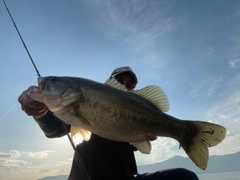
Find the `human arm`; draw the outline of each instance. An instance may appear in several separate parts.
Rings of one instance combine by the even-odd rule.
[[[33,117],[40,127],[41,129],[44,133],[46,137],[51,138],[60,137],[66,134],[68,134],[67,133],[64,127],[65,126],[66,126],[69,133],[70,129],[70,125],[63,124],[59,119],[55,117],[51,111],[49,111],[48,107],[43,103],[36,101],[30,98],[27,94],[28,91],[36,87],[34,86],[30,86],[27,90],[23,91],[21,95],[19,96],[18,100],[21,105],[22,110],[28,115]]]
[[[41,117],[35,118],[37,117],[33,117],[41,129],[44,133],[46,137],[51,138],[61,137],[65,135],[70,132],[70,125],[68,125],[64,123],[56,117],[54,115],[51,111],[48,111],[47,114]],[[66,127],[68,131],[65,130],[64,126]]]

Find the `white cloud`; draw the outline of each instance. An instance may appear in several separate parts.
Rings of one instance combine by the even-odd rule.
[[[119,3],[119,1],[106,1],[99,3],[97,1],[91,0],[86,3],[90,4],[89,7],[95,12],[98,17],[98,19],[102,25],[101,25],[104,30],[108,32],[112,32],[115,36],[119,36],[119,31],[121,36],[125,35],[129,38],[135,41],[135,37],[140,37],[136,39],[144,39],[148,40],[147,45],[151,45],[151,43],[162,35],[167,31],[175,27],[175,23],[172,22],[170,16],[166,15],[171,7],[170,3],[166,2],[158,2],[142,1],[134,0],[132,1],[124,0]]]
[[[15,150],[12,150],[8,153],[4,153],[0,152],[0,158],[12,158],[10,159],[18,158],[20,156],[20,152]]]
[[[0,152],[0,158],[10,158],[11,156],[12,155]]]
[[[240,9],[237,9],[235,13],[232,18],[236,21],[237,26],[234,28],[233,32],[234,32],[231,38],[231,40],[233,44],[233,45],[230,50],[231,53],[229,63],[230,68],[240,68],[240,26],[238,22],[240,21]]]
[[[4,153],[0,152],[0,161],[1,167],[0,172],[7,172],[9,171],[21,169],[24,166],[29,165],[29,163],[27,161],[18,159],[20,157],[21,153],[19,151],[15,150],[12,150],[8,153]]]
[[[240,36],[239,38],[240,34],[240,25],[237,30],[238,32],[235,33],[238,34],[233,37],[232,38],[233,47],[231,48],[230,53],[231,51],[230,59],[228,63],[229,63],[229,67],[233,69],[240,68]],[[239,19],[240,21],[240,18]]]
[[[69,173],[69,169],[71,166],[71,159],[66,159],[66,160],[59,158],[58,159],[52,158],[50,159],[48,155],[52,152],[48,150],[35,152],[20,152],[16,150],[12,150],[8,153],[0,152],[0,179],[5,179],[12,180],[16,179],[16,174],[19,179],[31,180],[34,179],[39,179],[46,176],[55,176],[61,174],[67,174]]]
[[[139,153],[141,152],[136,152],[136,160],[138,165],[150,164],[164,161],[168,159],[177,155],[185,156],[185,157],[187,156],[185,152],[182,148],[180,150],[179,148],[179,144],[176,140],[169,138],[163,137],[159,137],[157,140],[152,142],[152,150],[150,154],[149,155],[143,154]]]
[[[221,143],[215,147],[211,148],[211,152],[215,154],[229,154],[234,153],[240,151],[240,133],[239,135],[240,129],[240,92],[238,88],[240,88],[240,86],[236,84],[240,79],[236,78],[228,84],[226,85],[226,89],[228,89],[223,95],[218,97],[219,99],[213,104],[211,109],[207,112],[207,117],[208,115],[209,119],[214,119],[213,122],[216,123],[223,125],[227,130],[227,134],[225,139],[224,139],[222,143]],[[236,85],[236,90],[234,86],[230,88],[229,84],[233,84],[232,83]]]
[[[135,153],[136,157],[137,164],[140,165],[151,164],[161,162],[166,160],[172,157],[179,155],[184,157],[188,157],[184,150],[183,149],[179,149],[179,143],[176,141],[172,139],[168,138],[157,138],[159,139],[155,141],[157,142],[152,143],[152,147],[153,147],[151,154],[148,155],[137,152]],[[230,154],[235,153],[240,151],[240,134],[235,134],[237,135],[227,135],[225,139],[219,144],[216,146],[209,148],[209,155],[219,155]]]
[[[191,54],[189,54],[193,57],[190,59],[193,59],[195,64],[198,65],[202,63],[206,63],[212,60],[216,60],[215,59],[213,55],[215,55],[216,51],[215,47],[209,46],[204,47],[206,46],[202,47],[199,47],[195,48]],[[199,40],[198,40],[200,45],[203,46],[202,44],[206,43],[205,40],[206,42],[206,37],[202,38],[204,37],[199,37]]]
[[[156,68],[156,63],[160,66],[164,66],[170,59],[173,55],[173,53],[166,53],[166,52],[170,51],[170,47],[171,41],[167,35],[170,31],[171,32],[186,21],[186,18],[179,18],[173,17],[171,12],[172,8],[172,1],[142,1],[134,0],[130,1],[126,0],[122,0],[120,4],[119,1],[104,1],[100,3],[96,0],[90,0],[86,2],[89,8],[95,13],[96,19],[96,23],[98,28],[102,29],[103,33],[109,38],[116,41],[120,44],[126,45],[128,49],[136,53],[141,55],[141,59],[137,59],[138,65],[140,60],[146,68],[152,69],[151,71]],[[166,57],[166,54],[168,54],[169,57]]]
[[[18,158],[20,156],[20,152],[16,150],[11,150],[10,153],[12,158]]]
[[[229,64],[230,68],[236,68],[240,63],[240,56],[239,59],[237,59],[229,60]],[[239,50],[240,50],[240,49],[239,48]]]
[[[192,90],[190,92],[190,96],[192,96],[194,98],[200,98],[198,97],[204,98],[208,98],[215,94],[217,89],[221,88],[222,82],[223,82],[223,78],[221,77],[215,78],[217,77],[210,77],[207,79],[202,79],[201,81],[195,82],[194,80],[194,84],[192,86]]]
[[[45,151],[33,152],[29,152],[29,156],[31,156],[33,158],[40,159],[44,159],[48,157],[48,154],[52,152],[52,151],[47,150]]]
[[[209,153],[210,151],[210,155],[219,155],[230,154],[235,153],[240,151],[240,134],[235,134],[237,135],[227,135],[225,139],[218,145],[214,147],[210,148]]]

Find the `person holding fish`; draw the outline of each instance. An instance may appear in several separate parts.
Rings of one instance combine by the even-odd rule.
[[[76,146],[76,151],[80,156],[86,170],[92,180],[198,180],[197,175],[193,172],[183,168],[168,169],[150,173],[138,174],[134,153],[138,149],[126,142],[118,142],[104,138],[92,133],[86,140]],[[23,91],[18,100],[21,105],[23,111],[28,115],[33,117],[47,138],[55,138],[64,136],[67,133],[64,128],[62,123],[49,109],[44,103],[32,99],[27,93],[37,86],[30,86],[27,90]],[[109,79],[104,83],[110,86],[122,88],[122,90],[131,92],[135,87],[138,82],[137,77],[130,67],[121,67],[114,70]],[[84,179],[83,170],[79,168],[78,163],[74,157],[71,170],[68,180],[75,180]],[[146,134],[146,139],[152,141],[157,139],[157,136],[153,133],[150,132]],[[64,125],[70,133],[71,125],[64,123]],[[111,80],[117,80],[116,82]]]

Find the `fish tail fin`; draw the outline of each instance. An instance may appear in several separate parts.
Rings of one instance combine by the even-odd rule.
[[[185,151],[192,161],[200,168],[204,170],[206,169],[209,157],[209,153],[208,148],[216,145],[220,143],[225,137],[226,133],[226,129],[222,126],[216,124],[205,122],[194,121],[190,121],[193,125],[196,132],[195,131],[195,136],[191,138],[185,134],[185,137],[181,137],[179,140],[181,146]]]

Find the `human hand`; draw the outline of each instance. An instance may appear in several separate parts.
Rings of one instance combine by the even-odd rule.
[[[27,115],[36,117],[40,117],[44,115],[48,112],[49,109],[48,108],[45,104],[35,100],[31,99],[27,94],[27,92],[37,87],[35,86],[30,86],[27,90],[23,91],[21,95],[19,96],[18,100],[21,105],[22,110],[27,114]]]
[[[157,136],[156,135],[152,133],[148,133],[147,135],[146,133],[146,138],[151,141],[153,141],[157,139]]]

